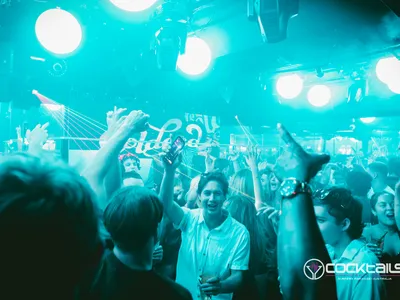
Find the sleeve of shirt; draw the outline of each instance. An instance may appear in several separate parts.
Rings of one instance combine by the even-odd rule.
[[[366,274],[358,279],[355,287],[352,296],[351,300],[365,299],[376,300],[381,300],[386,299],[386,292],[384,284],[384,281],[379,278],[374,278],[374,276],[380,276],[377,274]]]
[[[183,211],[184,211],[184,215],[182,219],[182,220],[178,226],[174,225],[175,228],[180,230],[183,232],[189,229],[191,225],[192,225],[195,218],[193,212],[189,209],[185,207],[182,207]]]
[[[246,229],[245,231],[241,237],[238,245],[236,249],[236,253],[234,255],[231,267],[232,270],[244,270],[242,271],[248,270],[249,261],[250,253],[250,238],[249,233]]]

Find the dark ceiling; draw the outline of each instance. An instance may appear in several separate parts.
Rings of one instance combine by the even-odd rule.
[[[213,113],[232,121],[234,115],[247,111],[244,121],[256,125],[265,125],[267,117],[270,122],[282,119],[287,115],[307,118],[306,114],[297,114],[290,110],[277,108],[271,78],[277,72],[291,70],[313,71],[317,67],[338,71],[343,68],[351,68],[360,63],[369,63],[372,58],[399,48],[400,20],[379,0],[300,0],[300,11],[298,16],[290,20],[287,40],[273,45],[263,43],[257,23],[249,21],[246,15],[247,0],[195,0],[197,10],[193,17],[190,30],[208,42],[212,50],[215,60],[212,70],[202,78],[189,79],[177,73],[172,74],[157,71],[150,54],[150,39],[154,29],[148,21],[148,15],[136,17],[122,13],[112,7],[107,0],[52,0],[23,1],[11,0],[11,7],[0,7],[0,41],[8,41],[15,52],[14,84],[25,85],[17,90],[38,90],[52,98],[93,114],[92,103],[102,112],[113,104],[128,105],[144,108],[157,106],[161,111],[173,110]],[[87,38],[80,50],[71,57],[64,58],[69,70],[63,77],[49,77],[46,69],[50,65],[33,65],[28,56],[46,57],[47,61],[54,62],[59,58],[53,57],[43,51],[35,39],[33,28],[34,21],[41,11],[57,5],[77,13],[84,27]],[[380,115],[400,114],[389,108],[379,110]],[[369,105],[365,111],[366,117],[375,111],[374,105]],[[83,108],[82,103],[90,103]]]

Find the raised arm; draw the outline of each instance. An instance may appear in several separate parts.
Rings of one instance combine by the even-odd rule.
[[[324,276],[318,280],[311,280],[306,277],[303,270],[307,261],[311,259],[317,259],[326,264],[331,261],[327,251],[315,217],[311,196],[309,193],[300,193],[289,198],[283,198],[282,203],[282,213],[280,217],[278,240],[278,266],[279,270],[281,287],[284,299],[309,300],[337,300],[335,276]],[[311,155],[305,152],[300,145],[296,143],[288,132],[282,126],[278,126],[281,137],[287,146],[287,150],[278,160],[275,170],[276,174],[285,182],[285,179],[294,178],[301,182],[309,182],[317,173],[321,168],[323,164],[329,162],[329,156],[323,156]]]
[[[46,142],[48,137],[48,133],[47,128],[49,125],[49,123],[46,123],[43,125],[38,124],[31,132],[31,130],[27,130],[26,134],[26,138],[29,144],[28,145],[28,151],[29,153],[37,156],[41,156],[43,154],[44,150],[43,151],[43,146]]]
[[[125,119],[121,119],[114,134],[110,138],[106,144],[97,152],[94,159],[87,167],[82,174],[88,181],[98,198],[100,208],[105,208],[107,198],[104,184],[104,180],[109,170],[112,163],[117,157],[128,139],[132,134],[141,132],[147,130],[149,116],[141,111],[132,111]]]
[[[165,214],[176,226],[180,224],[184,216],[184,212],[182,208],[174,201],[173,193],[174,185],[174,179],[176,170],[180,164],[182,159],[180,154],[172,165],[164,161],[163,157],[161,159],[164,166],[164,173],[160,189],[160,198],[163,202]]]
[[[255,205],[257,210],[261,209],[264,205],[263,204],[263,200],[261,183],[260,178],[258,166],[259,154],[258,156],[257,148],[253,147],[250,147],[247,152],[245,158],[248,165],[252,173],[252,177],[254,189],[255,201]]]

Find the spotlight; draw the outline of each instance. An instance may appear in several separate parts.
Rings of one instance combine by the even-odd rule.
[[[159,69],[167,71],[172,71],[176,70],[178,58],[179,54],[184,54],[187,37],[187,28],[189,16],[187,7],[185,3],[178,3],[166,2],[159,7],[156,13],[156,17],[160,24],[160,28],[156,33],[156,38],[155,51],[157,58],[157,62]]]
[[[303,88],[303,82],[302,78],[298,75],[292,74],[294,75],[289,75],[281,76],[278,80],[276,86],[277,91],[282,98],[286,99],[293,99],[297,97],[301,92]]]
[[[316,85],[312,87],[311,87],[308,93],[307,97],[310,104],[316,107],[322,107],[326,105],[330,102],[331,98],[331,92],[330,88],[324,85]]]
[[[80,45],[82,38],[82,29],[77,19],[70,13],[64,10],[58,8],[56,9],[51,9],[44,12],[38,17],[35,27],[36,36],[41,45],[49,51],[61,55],[68,54],[76,50]]]
[[[117,7],[123,10],[131,12],[138,12],[146,10],[153,6],[158,0],[110,0],[111,3]]]
[[[199,38],[195,37],[189,37],[186,42],[186,46],[185,53],[179,56],[177,63],[178,68],[183,72],[189,75],[199,75],[207,70],[211,62],[211,51],[209,47],[205,41]]]
[[[376,74],[379,80],[386,84],[397,83],[397,85],[400,81],[400,60],[399,60],[395,57],[390,57],[388,58],[384,58],[379,60],[376,66]]]
[[[365,124],[369,124],[374,122],[376,119],[376,117],[370,117],[366,118],[360,118],[360,121]]]

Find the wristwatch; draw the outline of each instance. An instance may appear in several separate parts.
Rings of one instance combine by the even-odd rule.
[[[288,178],[283,181],[280,188],[280,192],[282,197],[285,198],[292,198],[299,194],[307,194],[312,195],[312,190],[308,183],[300,181],[294,178]]]

